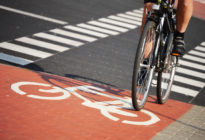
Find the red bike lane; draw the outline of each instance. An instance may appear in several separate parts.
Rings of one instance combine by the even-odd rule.
[[[192,8],[194,8],[193,12],[193,16],[194,16],[201,19],[205,20],[205,9],[204,11],[205,7],[205,4],[198,1],[194,1],[194,7]]]
[[[138,139],[142,140],[149,139],[165,128],[193,107],[192,105],[169,99],[165,105],[160,105],[156,103],[155,97],[149,97],[148,101],[145,107],[142,111],[134,111],[131,104],[130,91],[122,90],[100,85],[96,85],[58,76],[24,69],[0,64],[0,94],[0,115],[0,139],[16,139],[25,140],[30,139],[47,140],[56,139],[60,140],[75,139],[110,139],[108,140],[121,139]]]

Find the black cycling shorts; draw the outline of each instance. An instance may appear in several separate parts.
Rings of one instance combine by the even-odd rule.
[[[144,3],[150,2],[155,3],[157,3],[157,0],[144,0]]]

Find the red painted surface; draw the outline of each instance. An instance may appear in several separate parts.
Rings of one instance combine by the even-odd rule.
[[[205,4],[195,1],[194,2],[194,7],[193,16],[200,18],[205,20]]]
[[[93,139],[107,139],[111,140],[122,139],[122,140],[129,139],[129,140],[136,139],[149,139],[155,135],[170,124],[175,121],[192,107],[192,105],[172,100],[170,100],[164,105],[155,104],[155,98],[150,98],[145,107],[145,109],[155,114],[160,120],[154,124],[145,126],[143,125],[134,125],[122,123],[123,120],[138,121],[145,121],[150,119],[150,117],[141,112],[128,109],[119,109],[134,114],[138,114],[138,117],[130,117],[112,113],[113,116],[119,118],[119,121],[114,121],[101,114],[100,110],[83,105],[83,100],[71,94],[69,98],[58,100],[44,100],[29,98],[27,95],[31,94],[36,95],[54,97],[59,96],[63,93],[57,93],[53,94],[47,93],[42,93],[37,90],[40,88],[47,89],[51,89],[51,87],[27,86],[21,86],[20,89],[28,94],[21,95],[10,88],[14,83],[26,81],[48,84],[52,86],[64,88],[85,85],[89,85],[102,88],[107,91],[101,91],[101,93],[125,99],[131,96],[129,91],[110,88],[106,86],[101,86],[93,85],[71,79],[43,73],[38,73],[36,72],[0,64],[0,115],[1,113],[0,122],[0,139],[30,140],[34,139],[43,140],[49,140],[53,139],[62,140],[74,139],[78,140]],[[113,101],[113,99],[78,90],[78,94],[92,102]]]

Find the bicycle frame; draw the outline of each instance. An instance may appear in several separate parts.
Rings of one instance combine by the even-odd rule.
[[[148,20],[151,20],[155,22],[157,26],[156,27],[156,33],[157,33],[156,37],[157,39],[154,46],[153,57],[151,65],[151,68],[155,67],[157,63],[158,58],[159,50],[162,45],[161,45],[162,43],[166,52],[169,51],[169,46],[165,45],[168,43],[163,44],[163,42],[162,35],[164,31],[170,33],[174,33],[175,29],[175,21],[173,16],[175,16],[175,12],[173,7],[174,1],[168,0],[170,1],[162,0],[158,0],[158,5],[154,5],[154,11],[149,13],[147,17]],[[160,61],[164,61],[164,58],[167,57],[163,55],[168,53],[163,53],[159,55],[161,59]]]

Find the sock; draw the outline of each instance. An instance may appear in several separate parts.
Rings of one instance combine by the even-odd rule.
[[[175,36],[174,34],[175,38],[179,37],[183,39],[184,39],[184,34],[185,32],[182,33],[177,31],[176,29]]]

